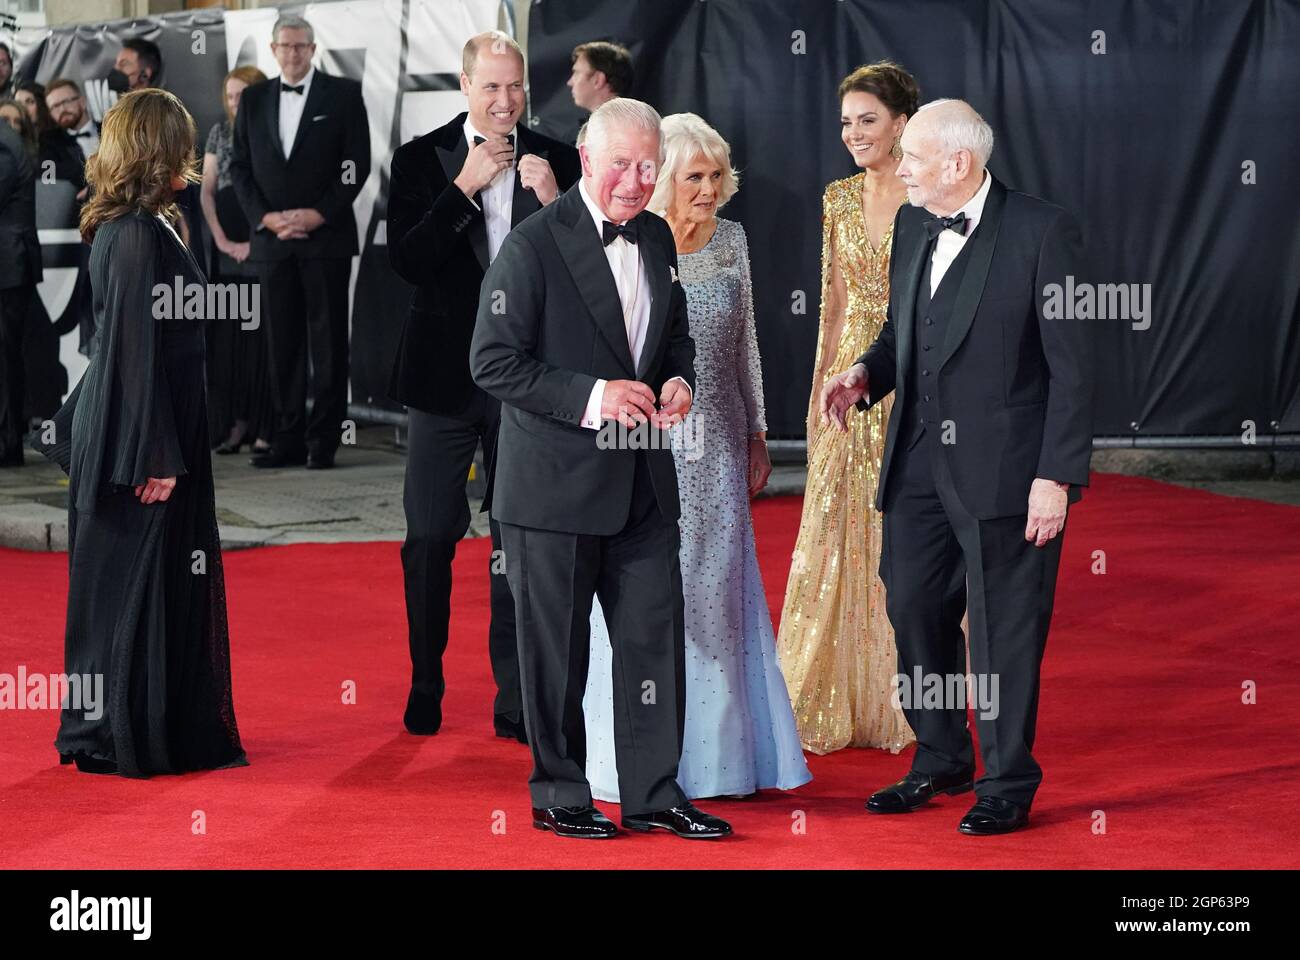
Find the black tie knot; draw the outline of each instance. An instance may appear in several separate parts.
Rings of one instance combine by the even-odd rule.
[[[473,139],[474,145],[477,146],[485,142],[486,138],[476,135]],[[513,148],[514,144],[514,135],[510,134],[505,137],[506,140]]]
[[[636,244],[638,240],[638,232],[635,222],[629,221],[620,225],[604,220],[602,228],[603,244],[607,246],[621,235],[629,243]]]
[[[960,235],[965,236],[969,221],[964,213],[960,212],[950,217],[935,217],[925,221],[925,228],[930,239],[936,238],[946,229],[951,229]]]

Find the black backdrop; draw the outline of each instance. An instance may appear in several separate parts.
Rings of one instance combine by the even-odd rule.
[[[533,5],[528,26],[533,123],[545,133],[571,137],[581,118],[565,87],[573,45],[592,39],[616,39],[632,48],[638,75],[633,93],[667,114],[687,110],[701,114],[729,140],[743,177],[741,190],[724,212],[749,232],[770,428],[775,435],[802,435],[817,328],[821,192],[826,182],[855,172],[839,138],[838,81],[854,66],[888,56],[918,76],[923,101],[946,96],[970,100],[992,125],[998,138],[990,168],[1009,185],[1066,206],[1082,219],[1098,282],[1152,284],[1151,327],[1137,331],[1127,322],[1098,323],[1096,433],[1138,435],[1241,434],[1243,420],[1254,420],[1260,434],[1300,431],[1300,230],[1300,178],[1296,174],[1300,127],[1300,3],[1295,0],[1129,0],[1025,0],[987,3],[958,0],[665,0],[593,3],[588,0],[547,0]],[[807,293],[807,314],[791,313],[795,290]],[[1246,162],[1253,162],[1257,183],[1242,183]],[[1095,31],[1104,31],[1105,54],[1097,53]],[[793,53],[801,30],[806,53]]]

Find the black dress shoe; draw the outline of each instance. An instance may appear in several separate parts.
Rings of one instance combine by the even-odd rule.
[[[311,470],[330,469],[335,467],[335,458],[334,454],[310,454],[309,452],[306,463],[306,468]]]
[[[440,728],[442,718],[440,702],[432,697],[418,692],[413,689],[409,695],[404,717],[404,725],[409,732],[415,735],[432,735],[437,733]]]
[[[494,715],[494,727],[495,735],[502,738],[513,739],[520,743],[527,744],[528,740],[523,720],[515,721],[504,715]]]
[[[964,834],[981,836],[1009,833],[1027,824],[1029,816],[1029,809],[999,797],[989,796],[980,798],[961,820],[958,830]]]
[[[667,810],[622,818],[622,825],[627,829],[644,832],[654,829],[666,829],[683,838],[702,839],[715,839],[730,835],[733,829],[726,821],[703,812],[688,801],[676,807]]]
[[[584,839],[602,839],[615,837],[618,831],[614,823],[593,806],[565,807],[532,808],[534,828],[541,830],[549,830],[562,837]]]
[[[306,454],[294,456],[288,456],[272,449],[264,453],[253,456],[249,462],[253,467],[267,469],[297,466],[303,466],[307,461]]]
[[[933,797],[939,794],[956,795],[973,790],[973,770],[940,776],[931,776],[911,771],[900,781],[873,794],[864,804],[869,812],[885,814],[907,813],[922,807]]]
[[[93,757],[79,753],[72,756],[78,770],[83,773],[104,774],[117,774],[119,765],[114,761]]]

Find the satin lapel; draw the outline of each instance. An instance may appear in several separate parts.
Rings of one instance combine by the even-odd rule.
[[[994,178],[975,232],[969,240],[970,254],[954,304],[938,363],[941,367],[955,352],[967,334],[975,316],[986,281],[1000,226],[1005,199],[1005,188]]]
[[[436,148],[438,158],[448,182],[453,182],[462,169],[469,147],[461,126],[456,126],[457,134],[454,147],[450,148],[440,143]],[[485,218],[479,217],[471,224],[469,230],[469,238],[472,249],[484,273],[489,268]],[[481,206],[481,195],[476,195],[475,202]]]
[[[295,137],[286,162],[291,162],[305,136],[306,131],[316,113],[326,102],[327,90],[322,88],[328,87],[329,81],[325,75],[317,71],[306,96],[306,101],[295,133]],[[277,89],[277,115],[278,109],[279,93]],[[277,117],[277,141],[278,139],[278,115]]]
[[[667,326],[670,281],[667,259],[660,245],[649,239],[644,218],[657,215],[643,212],[638,218],[643,221],[639,226],[640,240],[637,245],[647,277],[651,300],[647,330],[637,370],[638,380],[643,377],[652,359],[656,356]]]
[[[555,202],[564,205],[549,225],[560,253],[597,327],[613,349],[630,379],[636,375],[628,343],[621,305],[614,279],[600,239],[579,191],[573,188]]]
[[[511,224],[512,228],[517,225],[524,219],[542,207],[534,191],[522,187],[518,170],[518,160],[528,153],[534,153],[527,148],[520,137],[517,141],[516,163],[513,171],[514,187],[512,203]],[[546,160],[546,151],[536,151],[536,155]]]
[[[898,310],[894,315],[895,332],[897,343],[897,360],[896,404],[900,403],[906,380],[906,373],[910,368],[914,331],[916,298],[919,286],[923,279],[931,247],[924,228],[917,225],[912,248],[902,271],[899,275]]]
[[[276,148],[276,155],[283,164],[284,157],[279,128],[280,112],[281,81],[277,78],[269,85],[268,94],[269,98],[268,109],[264,112],[267,118],[269,142],[273,143]]]

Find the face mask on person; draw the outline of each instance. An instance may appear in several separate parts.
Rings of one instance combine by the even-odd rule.
[[[107,85],[110,90],[119,94],[125,94],[129,89],[130,84],[126,75],[118,69],[112,68],[107,76]]]

